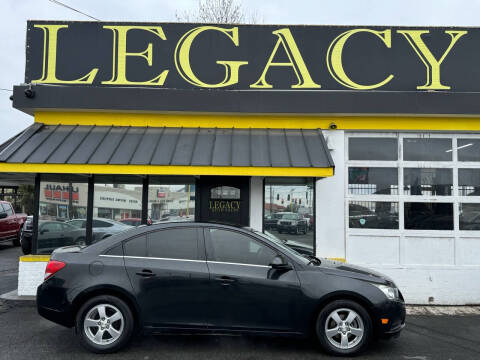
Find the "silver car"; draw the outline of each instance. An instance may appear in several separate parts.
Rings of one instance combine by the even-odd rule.
[[[132,226],[125,224],[119,222],[114,220],[103,218],[94,218],[92,222],[93,240],[95,242],[106,238],[112,235],[132,228]],[[86,229],[86,219],[75,219],[65,222],[79,229]]]

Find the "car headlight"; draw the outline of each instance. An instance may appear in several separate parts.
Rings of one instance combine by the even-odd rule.
[[[297,221],[293,221],[292,220],[291,225],[296,225],[299,223]]]
[[[387,298],[391,300],[399,300],[399,293],[398,288],[380,284],[372,284],[375,286],[384,293]]]

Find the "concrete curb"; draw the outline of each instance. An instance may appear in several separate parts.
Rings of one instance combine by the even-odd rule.
[[[466,306],[431,306],[411,305],[407,305],[407,315],[415,315],[438,316],[465,316],[480,315],[480,305]]]
[[[17,290],[17,289],[13,290],[13,291],[3,294],[0,295],[0,300],[9,305],[20,306],[35,307],[36,305],[36,296],[19,296]]]

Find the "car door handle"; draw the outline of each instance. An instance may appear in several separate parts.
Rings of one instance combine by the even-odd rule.
[[[156,275],[152,271],[147,269],[143,269],[142,271],[138,272],[135,273],[138,275],[144,277],[152,277]]]
[[[229,276],[218,276],[220,277],[216,277],[215,280],[221,282],[223,286],[224,285],[229,285],[236,282],[237,281],[236,279]]]

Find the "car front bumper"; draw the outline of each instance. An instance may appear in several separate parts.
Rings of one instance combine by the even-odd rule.
[[[406,307],[404,301],[395,301],[387,300],[376,308],[375,315],[375,319],[377,332],[379,337],[385,339],[391,338],[398,337],[405,326],[406,314]],[[386,324],[382,322],[382,319],[388,319],[388,322]]]

